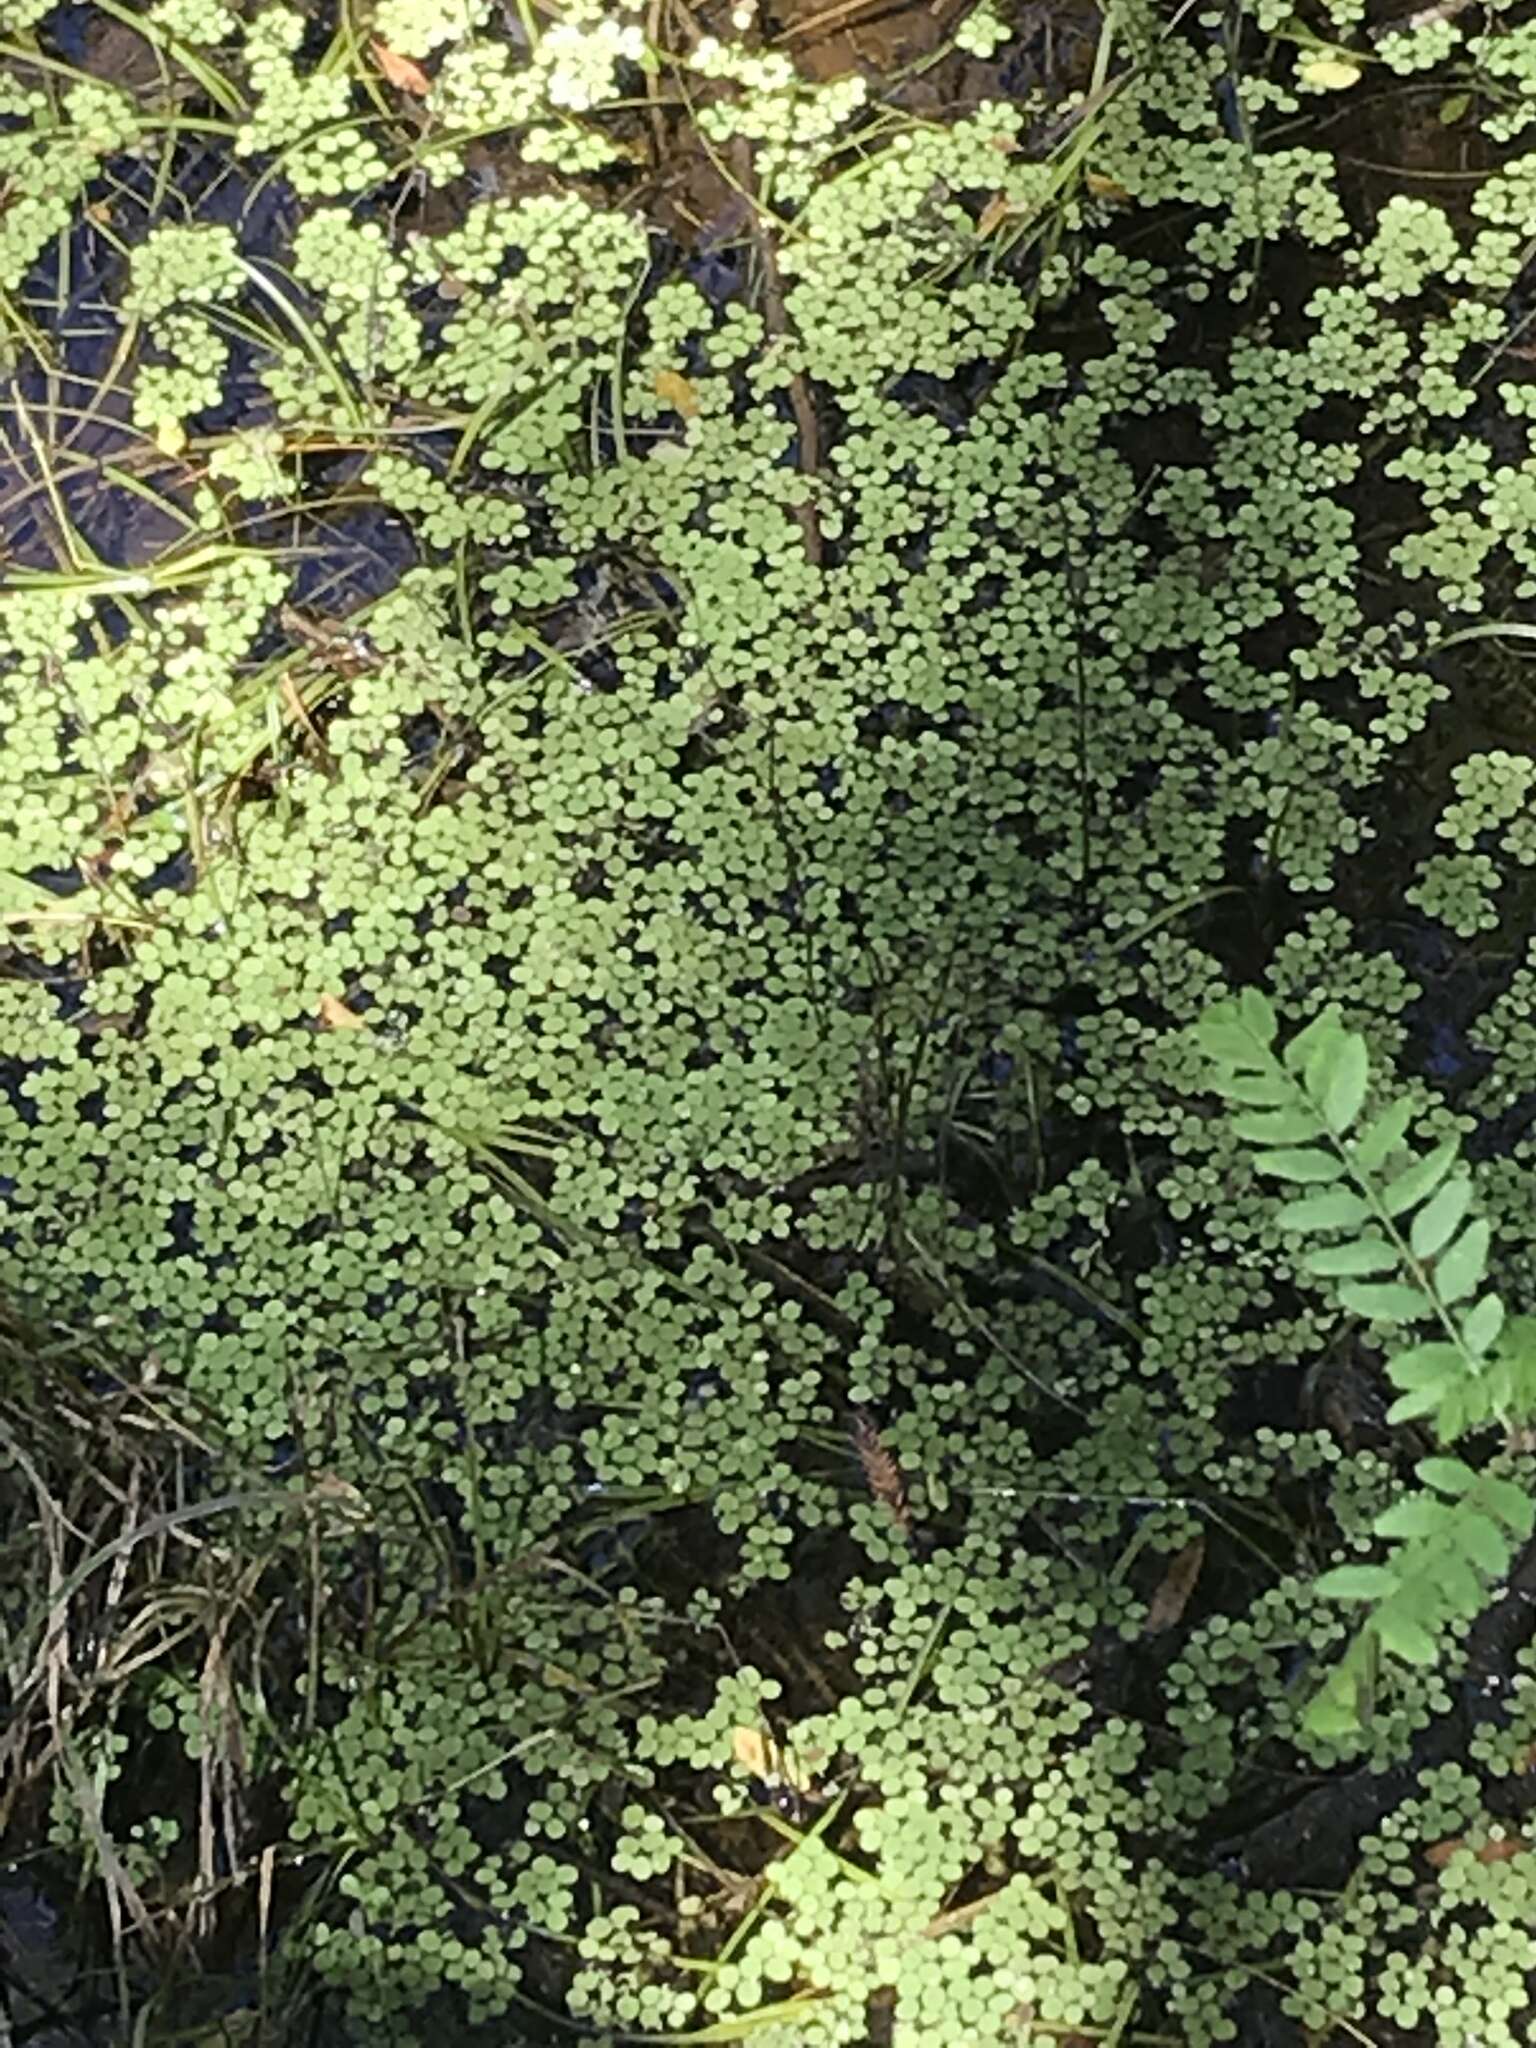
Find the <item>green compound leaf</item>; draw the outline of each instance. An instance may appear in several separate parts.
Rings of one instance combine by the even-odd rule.
[[[1368,1052],[1363,1037],[1352,1033],[1342,1038],[1332,1052],[1320,1091],[1322,1111],[1330,1131],[1340,1136],[1354,1123],[1364,1104],[1369,1078]]]
[[[1278,1027],[1274,1009],[1262,992],[1252,987],[1242,991],[1237,1000],[1237,1013],[1244,1028],[1266,1049],[1272,1046]]]
[[[1416,1206],[1430,1195],[1445,1177],[1456,1159],[1459,1149],[1459,1139],[1448,1139],[1410,1166],[1388,1183],[1382,1198],[1387,1214],[1394,1217]]]
[[[1309,1140],[1323,1134],[1327,1127],[1323,1117],[1305,1104],[1269,1113],[1249,1115],[1233,1119],[1231,1127],[1238,1136],[1251,1143],[1284,1145]]]
[[[1257,1037],[1246,1020],[1242,1005],[1233,999],[1227,999],[1210,1007],[1196,1023],[1195,1036],[1202,1050],[1214,1061],[1243,1069],[1265,1069],[1273,1063],[1268,1048],[1274,1035],[1272,1012],[1268,1035]]]
[[[1406,1390],[1440,1389],[1462,1371],[1461,1356],[1454,1345],[1444,1342],[1424,1342],[1393,1355],[1387,1366],[1388,1375],[1393,1384]]]
[[[1507,1536],[1493,1521],[1482,1515],[1464,1512],[1453,1516],[1452,1537],[1473,1565],[1491,1579],[1503,1578],[1512,1560],[1513,1548]]]
[[[1444,1247],[1462,1221],[1471,1200],[1473,1190],[1470,1175],[1460,1174],[1448,1180],[1414,1219],[1410,1238],[1411,1248],[1415,1256],[1421,1259],[1432,1257]]]
[[[1394,1425],[1440,1412],[1440,1433],[1444,1436],[1453,1436],[1459,1432],[1444,1420],[1443,1412],[1450,1391],[1444,1383],[1403,1395],[1388,1408],[1385,1420]]]
[[[1369,1123],[1353,1145],[1351,1155],[1354,1166],[1362,1174],[1372,1174],[1402,1145],[1413,1116],[1413,1105],[1407,1098],[1401,1098],[1384,1110]]]
[[[1200,1049],[1210,1061],[1224,1067],[1251,1068],[1255,1063],[1255,1054],[1250,1037],[1234,1022],[1207,1014],[1196,1026],[1195,1033]],[[1215,1084],[1219,1089],[1226,1086],[1225,1080],[1219,1078]]]
[[[1397,1503],[1377,1517],[1373,1525],[1376,1534],[1393,1539],[1408,1540],[1437,1538],[1459,1521],[1455,1511],[1445,1503],[1418,1495]]]
[[[1468,1219],[1475,1197],[1474,1175],[1458,1165],[1459,1139],[1446,1140],[1405,1163],[1383,1187],[1376,1177],[1407,1145],[1414,1105],[1400,1096],[1339,1152],[1297,1141],[1319,1135],[1317,1118],[1337,1142],[1360,1116],[1371,1075],[1364,1039],[1343,1031],[1334,1010],[1313,1021],[1281,1053],[1312,1113],[1281,1097],[1274,1075],[1252,1060],[1243,1102],[1258,1113],[1232,1117],[1233,1132],[1253,1143],[1284,1142],[1254,1157],[1256,1171],[1317,1188],[1277,1207],[1276,1222],[1289,1232],[1339,1232],[1343,1240],[1309,1250],[1298,1260],[1301,1271],[1337,1282],[1337,1299],[1352,1312],[1382,1325],[1424,1323],[1477,1292],[1487,1271],[1492,1231],[1484,1218]],[[1369,1609],[1354,1643],[1307,1709],[1306,1724],[1314,1734],[1338,1739],[1359,1732],[1369,1711],[1379,1654],[1425,1668],[1436,1663],[1447,1629],[1476,1615],[1491,1583],[1508,1571],[1513,1536],[1525,1541],[1536,1524],[1536,1505],[1514,1483],[1483,1480],[1459,1458],[1435,1455],[1416,1468],[1421,1488],[1389,1505],[1373,1524],[1373,1534],[1393,1548],[1385,1564],[1347,1564],[1320,1576],[1315,1589],[1324,1598],[1362,1603]],[[1457,1327],[1428,1342],[1406,1344],[1387,1359],[1387,1375],[1399,1394],[1387,1413],[1393,1425],[1428,1417],[1441,1441],[1450,1443],[1474,1429],[1536,1413],[1536,1318],[1505,1319],[1501,1299],[1491,1291],[1475,1301]],[[1405,1217],[1406,1246],[1380,1222]],[[1397,1271],[1408,1261],[1411,1285]]]
[[[1454,1442],[1479,1423],[1487,1421],[1494,1409],[1481,1386],[1461,1381],[1444,1389],[1433,1419],[1436,1432],[1443,1442]]]
[[[1252,1162],[1256,1171],[1299,1183],[1327,1183],[1341,1178],[1345,1171],[1344,1162],[1336,1156],[1316,1148],[1302,1148],[1270,1151],[1257,1154]]]
[[[1282,1229],[1300,1231],[1353,1228],[1371,1218],[1371,1209],[1366,1201],[1347,1189],[1337,1188],[1311,1196],[1299,1198],[1284,1205],[1276,1214],[1276,1222]]]
[[[1404,1661],[1421,1666],[1432,1666],[1438,1659],[1438,1648],[1434,1638],[1422,1624],[1395,1602],[1389,1602],[1378,1609],[1372,1620],[1372,1625],[1385,1648]]]
[[[1283,1057],[1285,1068],[1293,1074],[1302,1074],[1315,1054],[1327,1051],[1339,1033],[1339,1013],[1336,1005],[1330,1005],[1297,1034],[1286,1047]]]
[[[1505,1313],[1503,1302],[1497,1295],[1490,1294],[1483,1297],[1467,1313],[1462,1322],[1460,1332],[1462,1342],[1474,1357],[1482,1357],[1499,1336],[1504,1325]]]
[[[1536,1530],[1536,1502],[1515,1482],[1498,1477],[1485,1475],[1479,1489],[1480,1496],[1494,1515],[1522,1541],[1529,1541]]]
[[[1353,1665],[1346,1663],[1335,1668],[1309,1704],[1304,1714],[1304,1726],[1313,1734],[1325,1740],[1338,1741],[1356,1734],[1361,1726],[1363,1717],[1362,1698],[1365,1689]],[[1372,1642],[1368,1634],[1361,1640]]]
[[[1338,1290],[1341,1301],[1355,1313],[1374,1321],[1388,1323],[1406,1323],[1421,1319],[1433,1313],[1433,1304],[1416,1288],[1400,1283],[1347,1282]]]
[[[1295,1093],[1293,1085],[1277,1071],[1274,1075],[1258,1073],[1235,1074],[1219,1079],[1216,1084],[1219,1091],[1231,1101],[1260,1108],[1270,1108],[1290,1104]]]
[[[1337,1567],[1321,1575],[1316,1582],[1315,1590],[1325,1598],[1351,1602],[1373,1602],[1387,1598],[1395,1591],[1397,1583],[1393,1575],[1385,1566],[1352,1564]]]
[[[1447,1619],[1474,1616],[1483,1603],[1484,1587],[1478,1574],[1458,1551],[1446,1548],[1443,1540],[1426,1559],[1427,1575],[1440,1595]],[[1469,1517],[1466,1512],[1453,1512],[1447,1534],[1453,1541]]]
[[[1451,1457],[1431,1457],[1420,1462],[1415,1469],[1417,1478],[1445,1494],[1458,1498],[1476,1484],[1477,1476],[1462,1460]]]
[[[1492,1228],[1486,1219],[1478,1219],[1470,1224],[1439,1258],[1434,1269],[1434,1282],[1437,1294],[1443,1302],[1452,1303],[1470,1295],[1485,1277]]]
[[[1379,1238],[1364,1238],[1355,1242],[1320,1248],[1307,1254],[1301,1262],[1306,1271],[1322,1278],[1358,1277],[1394,1271],[1401,1261],[1398,1249],[1386,1240]]]

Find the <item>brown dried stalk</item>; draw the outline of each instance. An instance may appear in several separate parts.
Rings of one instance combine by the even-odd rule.
[[[727,153],[739,187],[751,204],[753,238],[761,266],[763,297],[762,313],[765,330],[772,341],[783,340],[790,332],[783,283],[779,269],[774,235],[758,204],[758,190],[751,142],[738,136]],[[822,458],[820,426],[807,378],[799,371],[790,378],[789,396],[797,432],[799,469],[810,479],[819,476]],[[814,503],[809,498],[794,508],[809,562],[820,565],[823,554],[823,539]]]
[[[912,1516],[904,1479],[896,1458],[883,1442],[873,1418],[866,1409],[853,1410],[851,1436],[872,1498],[884,1508],[904,1536],[911,1536]]]

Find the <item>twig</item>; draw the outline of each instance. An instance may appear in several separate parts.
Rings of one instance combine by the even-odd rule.
[[[771,340],[787,339],[790,329],[775,242],[762,217],[751,145],[745,137],[736,137],[730,149],[740,186],[751,203],[752,238],[762,267],[764,327]],[[789,396],[797,427],[799,469],[805,476],[815,478],[821,469],[821,438],[813,399],[804,374],[797,370],[790,377]],[[814,565],[821,564],[824,542],[813,500],[807,499],[793,509],[802,532],[807,560]]]

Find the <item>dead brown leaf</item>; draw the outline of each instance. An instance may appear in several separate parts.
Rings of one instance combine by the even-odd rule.
[[[1143,1628],[1143,1635],[1159,1634],[1175,1626],[1181,1620],[1201,1573],[1205,1551],[1204,1535],[1198,1535],[1173,1557],[1151,1599]]]
[[[371,46],[374,57],[381,73],[388,83],[396,89],[421,98],[429,96],[432,90],[432,81],[419,64],[413,59],[394,50],[380,40],[374,40]]]
[[[281,691],[286,706],[294,722],[302,728],[318,751],[324,755],[326,751],[323,740],[311,717],[307,706],[291,675],[285,672],[281,679]]]
[[[976,224],[977,238],[986,239],[1014,212],[1013,204],[1006,194],[997,191],[986,204]]]
[[[369,1512],[365,1498],[356,1486],[334,1472],[322,1471],[314,1478],[310,1489],[311,1497],[322,1501],[348,1518],[367,1516]]]
[[[1084,175],[1084,187],[1090,196],[1112,205],[1127,206],[1132,203],[1132,194],[1124,185],[1107,176],[1090,171]]]
[[[585,1681],[563,1667],[547,1662],[541,1669],[541,1676],[549,1683],[565,1689],[589,1694],[593,1688]]]
[[[872,1497],[883,1507],[903,1534],[911,1535],[912,1517],[904,1478],[897,1460],[883,1442],[873,1418],[866,1410],[854,1410],[851,1433],[853,1442]]]
[[[368,1028],[364,1017],[352,1009],[339,997],[326,993],[321,995],[318,1007],[319,1016],[326,1027],[332,1030],[352,1030]]]
[[[1525,1852],[1531,1845],[1523,1836],[1513,1835],[1479,1844],[1474,1847],[1463,1837],[1449,1838],[1426,1849],[1424,1858],[1436,1869],[1446,1868],[1456,1855],[1464,1849],[1470,1849],[1476,1861],[1486,1866],[1501,1863]]]
[[[130,1010],[107,1013],[86,1012],[75,1020],[77,1030],[83,1035],[96,1036],[111,1033],[126,1033],[132,1029],[136,1021],[136,1013]]]

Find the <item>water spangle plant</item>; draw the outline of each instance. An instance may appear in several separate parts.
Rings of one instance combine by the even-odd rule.
[[[7,476],[0,502],[1,1287],[194,1403],[208,1499],[238,1498],[282,1616],[219,1693],[175,1638],[84,1697],[37,1827],[143,1933],[200,1808],[141,1798],[131,1759],[149,1738],[210,1786],[260,1758],[265,1817],[227,1802],[229,1871],[259,1886],[264,1855],[328,1874],[283,1936],[348,2039],[399,2042],[572,2019],[610,2039],[1215,2044],[1292,2021],[1321,2042],[1391,2023],[1444,2043],[1521,2038],[1529,1874],[1508,1792],[1529,1747],[1525,1671],[1485,1710],[1464,1700],[1530,1519],[1529,963],[1509,965],[1530,863],[1530,724],[1510,637],[1536,576],[1520,270],[1535,224],[1529,31],[1498,8],[1373,32],[1358,4],[1174,22],[1137,0],[1104,18],[1080,78],[1008,88],[1029,25],[989,6],[959,24],[955,106],[875,67],[813,78],[743,18],[583,4],[548,13],[421,0],[330,12],[169,0],[117,9],[155,76],[95,77],[48,6],[12,6],[0,93]],[[1487,168],[1442,200],[1361,183],[1329,124],[1366,69],[1465,99],[1420,145],[1480,123]],[[1341,1864],[1317,1851],[1304,1805],[1322,1774],[1344,1804],[1385,1785]],[[84,1552],[70,1593],[105,1631],[112,1561]],[[83,354],[71,322],[104,308],[107,357]],[[0,1443],[42,1443],[39,1396]],[[103,480],[139,517],[98,526]],[[218,1584],[232,1637],[255,1596]],[[23,1662],[17,1726],[47,1703]]]

